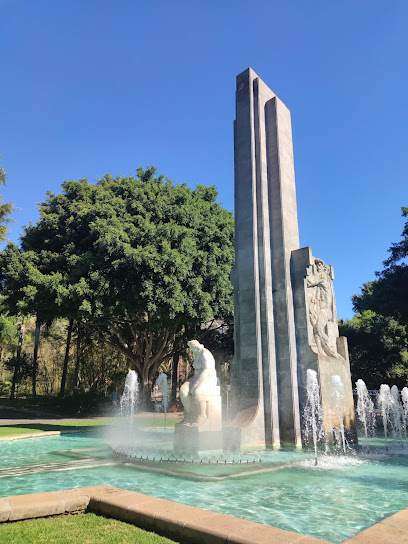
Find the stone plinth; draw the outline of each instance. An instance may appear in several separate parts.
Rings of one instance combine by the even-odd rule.
[[[321,261],[313,257],[311,247],[306,247],[293,252],[291,269],[294,298],[297,343],[298,347],[298,362],[300,383],[305,385],[300,388],[299,392],[301,407],[306,404],[306,393],[307,369],[311,369],[317,372],[319,381],[326,433],[326,438],[329,444],[333,444],[333,425],[339,426],[338,414],[334,407],[331,396],[333,376],[339,376],[344,387],[344,396],[341,403],[347,440],[351,443],[357,442],[357,438],[352,387],[347,341],[346,337],[339,337],[335,307],[334,292],[331,284],[334,277],[333,269],[328,266],[326,283],[315,286],[316,282],[316,261]],[[323,284],[328,294],[329,303],[326,314],[320,311],[324,318],[325,325],[320,332],[316,324],[319,312],[314,310],[314,306],[318,300]],[[322,345],[319,339],[319,332],[327,343]]]
[[[222,427],[222,401],[221,397],[220,386],[214,386],[214,394],[205,396],[205,420],[199,424],[201,431],[221,431]],[[192,413],[192,417],[193,421],[198,420],[198,415],[195,410],[196,406],[193,406]]]
[[[218,430],[209,430],[209,427],[204,425],[197,426],[189,425],[185,425],[182,423],[175,424],[174,443],[174,451],[176,455],[196,455],[200,452],[202,452],[222,449],[223,445],[222,440],[222,432],[220,427]]]

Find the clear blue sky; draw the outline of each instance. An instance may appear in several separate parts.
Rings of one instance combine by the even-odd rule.
[[[314,254],[334,266],[338,316],[345,319],[352,316],[350,297],[381,268],[391,242],[399,240],[403,225],[399,207],[407,205],[408,95],[408,1],[346,0],[339,2],[323,0],[226,0],[178,1],[150,0],[0,0],[1,131],[0,152],[9,179],[2,195],[19,206],[9,237],[17,243],[24,224],[38,220],[36,204],[44,200],[46,191],[58,192],[64,179],[96,179],[107,173],[133,175],[137,166],[155,165],[159,171],[178,183],[217,185],[223,205],[233,210],[233,120],[235,116],[235,76],[250,65],[291,110],[292,114],[301,247],[311,245]]]

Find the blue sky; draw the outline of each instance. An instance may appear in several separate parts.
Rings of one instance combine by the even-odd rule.
[[[408,93],[408,1],[348,0],[337,2],[322,0],[215,1],[47,0],[0,0],[1,131],[0,154],[9,179],[2,191],[5,201],[12,200],[18,208],[9,238],[17,243],[24,224],[38,220],[36,204],[44,200],[46,191],[58,192],[64,179],[97,179],[106,173],[132,175],[138,166],[155,165],[159,171],[178,183],[217,185],[223,206],[233,210],[233,122],[235,115],[235,76],[250,65],[291,110],[292,116],[301,248],[309,244],[314,254],[334,266],[338,316],[343,319],[353,316],[350,297],[381,268],[391,242],[399,240],[403,225],[400,208],[407,205]]]

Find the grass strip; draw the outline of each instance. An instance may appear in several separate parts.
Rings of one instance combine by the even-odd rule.
[[[33,433],[40,433],[43,431],[40,429],[36,429],[25,427],[10,427],[6,426],[4,427],[0,427],[0,436],[8,436],[20,434]]]
[[[101,420],[86,419],[71,421],[63,421],[44,423],[24,423],[11,426],[4,426],[0,427],[0,436],[5,436],[29,433],[39,433],[45,431],[77,431],[87,427],[99,427],[115,424],[115,418],[105,418]],[[162,413],[156,417],[135,417],[135,425],[140,428],[155,428],[160,429],[164,427],[164,419]],[[167,418],[166,428],[174,428],[175,424],[179,421],[179,417]]]
[[[100,516],[90,513],[71,515],[14,522],[0,525],[0,542],[11,544],[26,544],[30,543],[41,544],[95,544],[127,544],[131,542],[139,544],[174,544],[174,541],[146,531],[124,522]]]
[[[99,427],[103,425],[108,425],[111,423],[101,423],[97,422],[69,422],[47,423],[29,423],[10,426],[7,425],[0,427],[0,436],[9,436],[17,434],[38,433],[49,431],[55,431],[74,432],[83,429],[86,427]]]

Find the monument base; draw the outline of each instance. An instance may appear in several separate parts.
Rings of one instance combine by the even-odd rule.
[[[256,406],[240,411],[231,423],[227,424],[223,429],[223,447],[224,451],[233,452],[237,452],[246,447],[265,447],[265,440],[264,417],[263,410]]]
[[[222,440],[222,433],[221,429],[213,430],[209,430],[207,426],[186,425],[181,422],[175,425],[174,440],[174,451],[176,455],[180,454],[185,455],[195,455],[202,452],[222,449],[223,445]]]
[[[343,422],[346,440],[350,444],[355,444],[358,442],[355,418],[354,403],[347,347],[347,340],[343,337],[337,338],[337,346],[341,357],[337,358],[330,357],[319,354],[317,367],[320,382],[321,396],[321,400],[324,413],[324,422],[326,438],[326,443],[331,446],[336,444],[335,434],[333,428],[340,428],[339,414],[336,408],[335,403],[331,395],[333,388],[332,378],[335,375],[339,376],[344,387],[343,396],[341,400],[341,407],[343,418]]]

